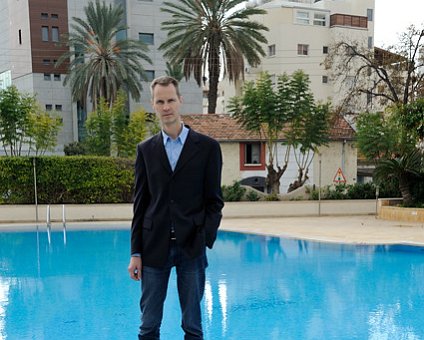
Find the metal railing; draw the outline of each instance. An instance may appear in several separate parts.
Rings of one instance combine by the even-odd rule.
[[[51,217],[51,206],[47,204],[46,219],[46,224],[48,240],[49,246],[51,243],[51,230],[52,226]],[[67,236],[66,217],[65,206],[63,203],[62,208],[62,213],[63,239],[65,245],[67,241]]]

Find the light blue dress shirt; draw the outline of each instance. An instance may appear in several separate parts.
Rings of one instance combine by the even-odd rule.
[[[176,139],[173,139],[162,130],[163,141],[166,153],[172,170],[174,171],[177,163],[182,151],[183,147],[188,135],[189,129],[182,124],[182,129],[180,133]]]

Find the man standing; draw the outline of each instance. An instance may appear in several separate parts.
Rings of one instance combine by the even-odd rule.
[[[182,315],[182,327],[185,333],[185,339],[203,339],[201,320],[201,301],[203,296],[205,283],[205,270],[207,266],[206,247],[212,248],[221,219],[223,204],[221,189],[222,156],[219,144],[214,139],[198,133],[183,125],[179,111],[182,101],[177,82],[174,78],[165,76],[154,79],[151,85],[152,105],[161,123],[161,132],[138,145],[135,169],[135,183],[134,214],[131,230],[131,257],[128,270],[132,279],[141,281],[142,290],[140,304],[142,314],[139,339],[159,339],[164,304],[171,269],[175,266],[177,275],[177,285]]]

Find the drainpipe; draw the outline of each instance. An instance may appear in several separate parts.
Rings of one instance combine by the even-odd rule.
[[[346,140],[343,140],[342,149],[341,163],[341,167],[343,174],[346,174],[345,169],[345,154]]]

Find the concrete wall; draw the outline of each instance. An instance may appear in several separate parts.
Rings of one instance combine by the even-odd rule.
[[[357,149],[352,141],[342,142],[330,142],[328,146],[320,148],[321,157],[319,154],[314,158],[313,165],[314,170],[311,174],[311,182],[317,186],[319,183],[319,160],[321,159],[321,185],[324,186],[334,184],[333,180],[339,168],[342,170],[348,184],[354,184],[357,180]]]
[[[239,180],[241,178],[240,171],[240,158],[239,143],[228,143],[222,142],[221,144],[220,142],[223,158],[222,185],[231,185],[235,180]]]
[[[420,223],[424,223],[424,208],[405,208],[397,206],[403,202],[402,198],[395,198],[393,199],[379,199],[378,204],[378,214],[379,218],[386,220],[407,222]]]
[[[273,217],[306,216],[318,216],[319,212],[323,215],[370,215],[375,214],[375,200],[345,200],[341,201],[296,201],[262,202],[226,202],[223,212],[224,218]],[[65,205],[66,222],[87,221],[130,221],[133,215],[132,208],[132,204],[95,204],[91,205]],[[36,209],[35,205],[0,205],[0,223],[35,223],[36,219]],[[51,220],[55,228],[60,228],[62,220],[62,205],[51,205]],[[46,205],[38,206],[39,225],[46,225]]]

